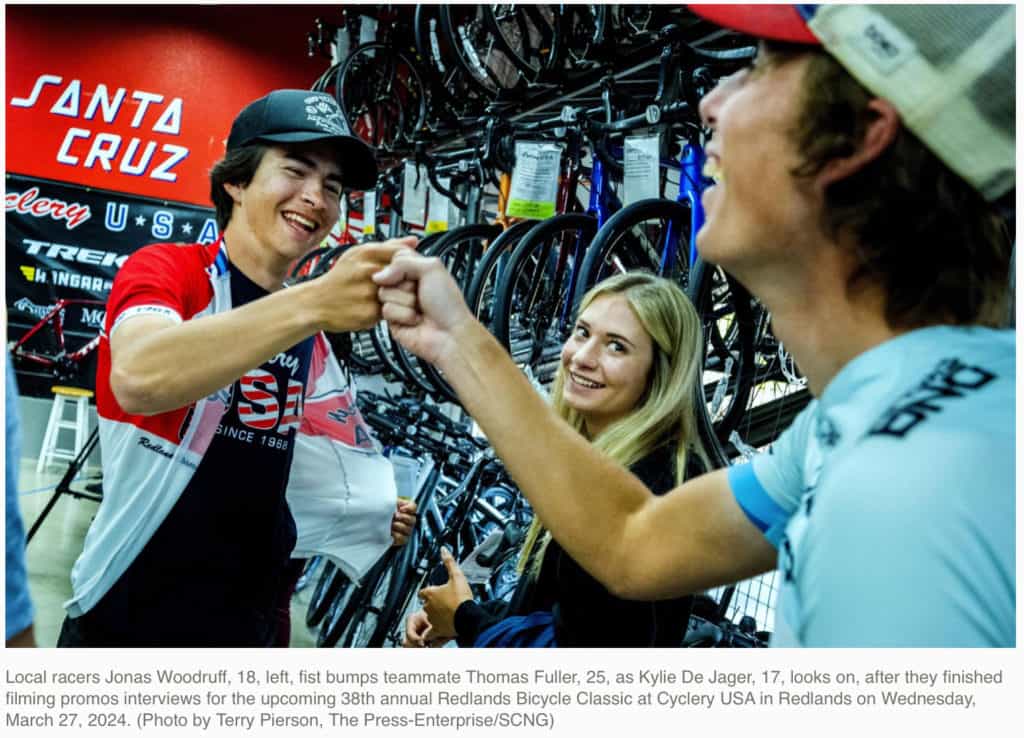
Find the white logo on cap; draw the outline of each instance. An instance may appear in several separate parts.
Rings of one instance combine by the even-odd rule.
[[[348,131],[337,103],[329,97],[316,95],[305,98],[307,120],[326,132],[338,135],[348,135]]]
[[[873,64],[880,74],[891,75],[911,58],[916,53],[916,46],[902,31],[880,14],[872,13],[864,18],[858,34],[853,37],[853,43],[864,53],[864,58]]]

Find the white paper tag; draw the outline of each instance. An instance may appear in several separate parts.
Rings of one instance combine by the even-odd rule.
[[[548,142],[527,142],[521,141],[516,143],[516,163],[513,170],[507,215],[511,217],[520,217],[530,219],[544,219],[554,216],[562,149],[560,145]]]
[[[624,144],[624,158],[623,205],[628,205],[639,200],[659,197],[659,168],[660,134],[626,137]]]
[[[417,177],[417,167],[414,162],[407,161],[404,167],[403,190],[403,218],[406,222],[423,226],[426,222],[426,212],[428,181],[425,169],[420,166]]]
[[[424,230],[428,233],[447,231],[449,222],[449,199],[431,185],[429,192],[427,222]],[[438,178],[439,183],[446,189],[450,189],[450,178]]]
[[[362,231],[364,235],[375,235],[377,231],[376,226],[376,192],[374,190],[364,192],[363,207],[363,227]]]

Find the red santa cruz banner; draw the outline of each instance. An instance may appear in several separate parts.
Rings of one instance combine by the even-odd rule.
[[[265,6],[175,7],[114,5],[110,6],[12,6],[6,9],[6,167],[9,172],[172,201],[209,205],[208,169],[224,154],[224,144],[232,119],[246,103],[277,87],[307,88],[327,64],[327,60],[306,58],[305,35],[325,9]]]

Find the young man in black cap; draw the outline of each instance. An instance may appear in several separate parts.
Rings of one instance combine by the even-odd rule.
[[[701,256],[729,270],[771,310],[774,331],[792,353],[817,397],[767,453],[750,462],[704,475],[659,498],[554,417],[504,352],[468,312],[442,265],[404,251],[376,279],[382,286],[383,314],[400,342],[439,366],[491,441],[554,538],[601,582],[622,596],[640,598],[679,596],[779,568],[781,577],[772,644],[816,646],[1013,646],[1015,642],[1015,337],[1004,329],[1011,240],[992,204],[1014,188],[1014,6],[760,6],[694,6],[693,11],[763,40],[753,66],[725,80],[701,102],[701,114],[713,134],[707,149],[712,187],[703,195],[707,220],[697,239]]]
[[[324,277],[282,290],[290,265],[321,243],[338,220],[343,187],[373,188],[378,174],[373,150],[350,134],[333,97],[305,90],[277,90],[245,107],[233,123],[224,158],[211,171],[211,192],[222,234],[214,245],[150,245],[133,254],[118,273],[107,306],[96,381],[105,495],[72,573],[73,594],[58,646],[271,646],[278,634],[281,593],[289,590],[290,559],[298,534],[286,494],[299,431],[306,433],[303,405],[311,393],[351,403],[321,331],[352,331],[370,328],[380,317],[375,287],[369,279],[408,239],[351,248]],[[395,510],[394,490],[384,491],[347,510],[345,526],[362,525],[360,544],[378,551],[409,533],[413,509]],[[372,444],[356,412],[335,425],[321,423],[319,432],[372,456]],[[335,467],[322,473],[324,488],[342,473]]]

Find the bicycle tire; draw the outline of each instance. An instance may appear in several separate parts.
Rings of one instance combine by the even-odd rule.
[[[635,202],[616,212],[599,230],[588,248],[577,284],[573,304],[577,309],[588,289],[616,272],[644,270],[660,275],[662,252],[669,224],[674,227],[673,243],[667,246],[674,250],[673,269],[671,273],[661,275],[674,280],[685,292],[689,279],[689,252],[691,210],[688,204],[659,198]],[[638,233],[642,225],[653,220],[661,224],[652,234],[648,232]]]
[[[727,466],[732,454],[728,453],[729,437],[746,411],[753,381],[755,327],[750,294],[740,284],[718,267],[699,258],[692,267],[689,294],[704,327],[703,357],[699,381],[696,386],[699,429],[703,431],[710,427],[715,432],[701,434],[706,450],[716,466]],[[735,329],[734,337],[723,353],[721,348],[716,346],[714,334],[722,330],[722,321]],[[710,387],[705,381],[705,376],[712,372],[724,375],[726,384],[720,380]],[[728,400],[725,410],[721,412],[720,401]],[[708,406],[709,400],[720,406],[713,409]]]
[[[487,224],[472,224],[452,230],[435,243],[427,255],[441,259],[452,274],[464,295],[467,293],[478,262],[484,250],[482,242],[493,242],[503,232],[500,226]],[[450,402],[458,402],[457,394],[440,372],[431,363],[422,361],[417,358],[416,363],[428,383],[433,386],[434,392]]]
[[[321,621],[316,636],[316,648],[332,648],[336,646],[341,635],[346,621],[345,616],[347,608],[353,597],[353,587],[346,587],[331,603],[325,615]]]
[[[537,224],[532,221],[523,221],[514,224],[500,234],[484,253],[478,264],[466,295],[466,303],[477,318],[490,330],[493,320],[493,309],[496,286],[502,264],[500,260],[503,255],[510,258],[512,253],[524,235]]]
[[[371,42],[357,46],[339,66],[334,87],[335,96],[351,131],[373,147],[394,150],[413,141],[426,119],[426,90],[415,64],[405,55],[384,42]]]
[[[454,53],[440,24],[439,7],[435,5],[417,5],[414,14],[413,28],[415,49],[419,58],[423,60],[425,75],[431,84],[430,112],[443,120],[453,121],[482,109],[486,100],[478,89],[467,79],[464,71],[453,60]]]
[[[481,7],[472,5],[442,5],[440,9],[440,25],[453,51],[452,59],[460,68],[469,82],[481,93],[492,99],[511,96],[518,97],[525,91],[526,83],[522,73],[499,46],[488,31],[483,20]],[[481,55],[483,38],[490,40],[490,47]]]
[[[395,574],[396,548],[392,548],[384,554],[380,562],[370,572],[377,574],[373,578],[368,574],[366,578],[366,585],[353,595],[354,602],[350,609],[350,613],[339,640],[339,646],[346,648],[361,648],[370,647],[377,630],[391,586],[392,578]]]
[[[388,326],[382,321],[369,331],[370,342],[379,361],[379,371],[389,371],[395,379],[402,383],[414,392],[429,392],[434,391],[432,385],[427,384],[413,368],[410,360],[407,355],[403,356],[404,350],[391,337]],[[444,233],[433,233],[421,239],[417,245],[417,250],[421,253],[427,253]]]
[[[597,231],[597,219],[581,212],[559,215],[536,224],[520,241],[498,283],[493,330],[496,337],[506,348],[516,363],[530,368],[534,376],[538,377],[542,368],[549,369],[553,358],[559,355],[570,328],[573,271],[579,268],[578,260]],[[575,240],[571,246],[565,240],[569,235]],[[513,327],[519,329],[514,337]],[[560,236],[562,243],[554,243]],[[568,249],[562,257],[561,249]]]
[[[352,588],[351,594],[343,605],[334,622],[337,629],[337,637],[331,645],[341,647],[349,647],[356,635],[352,630],[359,626],[355,621],[357,617],[362,617],[362,610],[367,599],[368,591],[375,586],[391,561],[393,549],[388,549],[374,564]],[[328,643],[326,636],[322,642]]]
[[[317,627],[329,609],[343,583],[347,578],[332,562],[327,561],[313,590],[307,610],[305,621],[307,626],[311,629]]]
[[[419,588],[411,586],[414,584],[412,574],[418,547],[413,547],[411,541],[398,549],[392,569],[391,577],[376,626],[367,644],[368,648],[382,648],[389,637],[400,629],[405,607],[410,599]],[[391,644],[400,645],[401,638]],[[401,602],[402,608],[398,607]]]
[[[559,19],[557,11],[550,5],[496,4],[481,5],[483,23],[511,62],[531,81],[536,81],[541,74],[553,67],[552,53],[556,47],[557,26]]]

